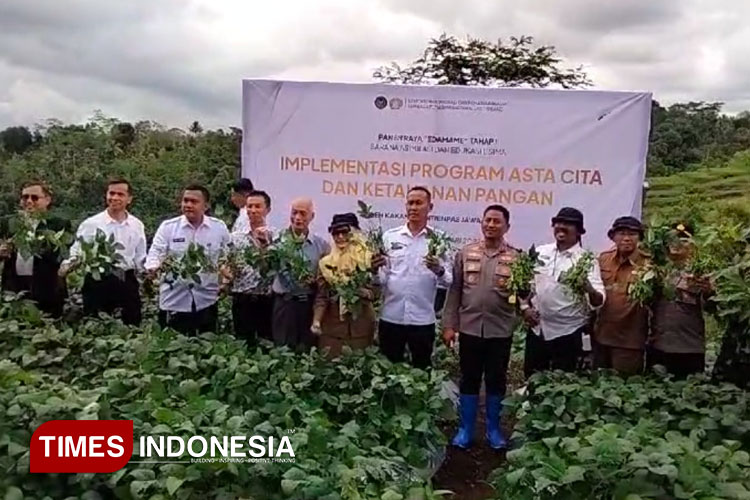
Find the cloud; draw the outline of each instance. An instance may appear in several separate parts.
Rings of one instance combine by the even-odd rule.
[[[155,0],[148,2],[103,2],[91,0],[37,0],[33,2],[0,2],[0,125],[29,124],[51,117],[80,122],[96,108],[125,120],[153,119],[169,126],[185,127],[194,119],[210,127],[239,125],[240,117],[240,80],[250,77],[370,82],[373,68],[392,61],[407,62],[419,56],[427,40],[445,31],[461,36],[470,35],[492,39],[522,34],[533,35],[538,43],[554,44],[569,65],[583,64],[598,88],[652,90],[659,101],[670,102],[700,99],[725,101],[727,111],[738,111],[749,106],[750,94],[745,83],[750,76],[750,62],[745,53],[750,40],[750,29],[742,23],[750,13],[750,5],[740,0],[718,3],[705,0],[601,2],[593,0],[546,1],[442,0],[277,0],[273,2],[250,2],[239,0]]]

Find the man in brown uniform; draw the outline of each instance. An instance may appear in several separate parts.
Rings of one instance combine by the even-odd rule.
[[[648,333],[648,308],[628,299],[628,286],[635,281],[640,267],[648,263],[646,255],[638,248],[638,244],[643,237],[643,227],[640,221],[633,217],[627,216],[616,219],[608,234],[615,244],[615,248],[604,252],[598,258],[602,278],[608,298],[599,312],[595,327],[592,345],[594,368],[611,368],[624,375],[631,375],[641,373],[643,369],[645,345]]]
[[[705,369],[705,325],[703,312],[706,301],[715,292],[711,281],[706,277],[690,273],[688,267],[695,250],[692,240],[693,228],[682,223],[673,225],[678,241],[669,247],[669,257],[676,269],[667,279],[667,286],[673,289],[673,293],[658,293],[653,308],[652,337],[647,355],[647,367],[661,365],[677,378],[683,378],[694,373],[702,373]]]
[[[443,318],[444,331],[443,336],[445,343],[450,346],[460,331],[459,353],[461,374],[460,395],[460,427],[452,442],[455,447],[468,448],[473,438],[480,386],[484,374],[486,399],[486,438],[493,449],[503,449],[508,445],[500,427],[500,410],[506,387],[506,374],[510,356],[512,340],[512,331],[515,319],[514,306],[510,304],[506,284],[510,276],[510,264],[516,257],[517,251],[506,244],[503,238],[509,228],[509,211],[501,205],[491,205],[484,212],[482,223],[483,241],[470,244],[464,247],[456,254],[453,271],[453,281],[448,292]]]

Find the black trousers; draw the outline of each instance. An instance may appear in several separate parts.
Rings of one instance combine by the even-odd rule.
[[[98,281],[89,276],[85,277],[82,291],[84,316],[94,316],[101,312],[113,315],[116,309],[121,309],[121,318],[124,323],[130,325],[140,325],[142,317],[139,284],[134,271],[126,271],[123,281],[109,274]]]
[[[411,363],[415,368],[426,369],[431,366],[431,360],[435,337],[435,324],[423,325],[400,325],[381,320],[379,324],[378,334],[380,350],[392,363],[403,362],[407,345],[411,356]]]
[[[647,367],[650,371],[655,365],[661,365],[665,367],[668,373],[673,374],[676,379],[683,379],[692,374],[704,373],[705,369],[705,353],[669,353],[653,348],[649,348],[646,355]]]
[[[527,378],[537,372],[551,370],[560,370],[571,372],[576,370],[582,354],[582,335],[585,327],[573,333],[550,340],[545,339],[532,333],[528,333],[526,337],[525,348],[524,373]]]
[[[15,293],[26,292],[28,298],[31,291],[32,285],[32,276],[16,276],[16,286],[14,291]]]
[[[297,297],[287,295],[275,294],[273,301],[273,315],[272,330],[274,343],[279,346],[286,346],[299,351],[305,351],[316,345],[316,339],[311,330],[313,315],[313,295]]]
[[[193,311],[189,312],[179,312],[160,310],[158,316],[159,325],[163,328],[169,327],[186,336],[194,336],[204,332],[216,332],[218,320],[218,302],[201,310],[195,310],[195,305],[193,304]]]
[[[273,302],[273,297],[270,295],[235,293],[232,297],[232,310],[233,324],[235,336],[246,341],[248,345],[256,345],[258,338],[273,341],[272,332]]]
[[[460,389],[461,394],[472,395],[478,395],[481,387],[482,377],[484,376],[486,394],[504,396],[506,391],[507,379],[507,371],[510,358],[512,343],[512,338],[485,338],[461,333],[459,339],[459,356],[461,375]]]
[[[444,308],[447,296],[447,289],[443,288],[437,288],[434,305],[434,310],[438,318],[442,318],[442,313]]]

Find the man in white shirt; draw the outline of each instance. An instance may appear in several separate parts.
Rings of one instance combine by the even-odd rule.
[[[249,195],[254,189],[252,181],[246,178],[241,178],[233,184],[232,192],[230,198],[232,203],[239,211],[238,216],[233,225],[231,231],[232,233],[239,232],[243,232],[248,230],[250,225],[246,208],[247,199]]]
[[[170,327],[186,335],[194,335],[203,332],[216,331],[218,316],[218,303],[219,285],[217,264],[220,254],[231,239],[225,223],[219,219],[206,215],[210,200],[209,191],[203,186],[194,184],[186,187],[183,191],[181,205],[182,215],[162,222],[155,235],[144,266],[153,280],[168,255],[180,260],[192,242],[202,247],[215,269],[199,273],[200,283],[179,279],[171,283],[162,282],[159,291],[159,322],[162,327]]]
[[[314,300],[316,289],[315,283],[320,259],[330,252],[330,245],[326,239],[310,232],[309,227],[315,215],[313,201],[307,198],[299,198],[292,201],[290,215],[290,226],[281,235],[281,239],[293,235],[298,238],[305,238],[302,248],[312,279],[305,283],[298,283],[287,273],[280,273],[275,277],[272,287],[274,295],[273,324],[273,336],[275,344],[302,350],[306,350],[314,346],[316,339],[311,331]]]
[[[605,289],[601,279],[598,262],[594,257],[585,286],[585,301],[581,302],[563,285],[558,282],[560,275],[575,265],[585,252],[581,245],[581,237],[585,232],[583,214],[575,208],[565,207],[551,221],[556,242],[538,247],[539,258],[542,262],[537,268],[534,293],[530,300],[522,302],[520,306],[525,320],[534,329],[526,337],[524,370],[527,377],[538,371],[559,369],[567,371],[575,371],[582,352],[582,337],[590,321],[592,312],[603,305],[605,298]]]
[[[112,315],[117,308],[121,309],[121,318],[124,324],[138,325],[141,321],[141,301],[137,273],[142,271],[146,255],[146,239],[143,223],[127,211],[133,200],[133,192],[131,184],[126,179],[118,178],[109,181],[106,194],[107,209],[85,220],[80,224],[76,236],[76,241],[71,247],[69,259],[63,262],[60,268],[60,275],[64,277],[80,263],[81,251],[79,240],[92,241],[100,229],[108,236],[114,235],[115,241],[124,247],[117,252],[123,257],[123,262],[118,265],[120,272],[108,275],[97,281],[91,276],[85,276],[82,290],[84,315],[96,315],[100,312]]]
[[[272,342],[272,318],[273,300],[269,284],[262,282],[262,277],[255,268],[243,264],[233,271],[237,274],[231,275],[232,269],[226,269],[232,282],[232,311],[234,331],[236,336],[245,340],[250,345],[256,344],[258,337]],[[242,231],[236,231],[231,234],[231,242],[235,251],[241,254],[249,248],[266,248],[271,242],[275,232],[267,226],[266,218],[271,209],[271,197],[264,191],[251,191],[247,198],[246,212],[250,224],[248,228]]]
[[[407,223],[403,226],[386,231],[384,235],[384,244],[388,258],[374,258],[374,266],[379,268],[379,279],[383,292],[383,303],[378,332],[380,349],[387,358],[393,362],[403,361],[407,345],[411,354],[411,362],[414,367],[425,369],[430,366],[435,334],[435,299],[438,286],[448,287],[451,282],[451,271],[446,256],[427,256],[430,233],[435,230],[427,225],[429,214],[432,209],[431,194],[427,188],[418,186],[409,189],[406,202]]]

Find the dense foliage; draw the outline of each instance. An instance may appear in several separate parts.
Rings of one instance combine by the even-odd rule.
[[[460,39],[443,33],[440,37],[430,40],[422,56],[405,67],[396,63],[376,69],[373,78],[390,83],[417,84],[465,85],[492,85],[512,87],[521,86],[543,87],[558,85],[567,88],[587,86],[591,84],[581,67],[569,69],[560,67],[562,60],[552,45],[535,46],[532,36],[510,37],[506,42],[499,38],[496,42],[473,38]]]
[[[531,381],[527,394],[515,398],[510,404],[518,419],[513,439],[520,446],[507,454],[508,466],[496,472],[493,483],[501,499],[557,499],[604,498],[635,500],[648,498],[669,499],[750,498],[750,395],[732,385],[715,385],[700,377],[677,382],[652,376],[626,380],[604,372],[581,376],[556,372],[536,375]]]
[[[750,148],[750,112],[745,111],[735,116],[721,114],[722,102],[700,102],[678,103],[665,107],[654,101],[652,109],[650,142],[649,147],[649,172],[653,175],[662,175],[696,168],[700,166],[717,166],[722,164],[734,154]]]
[[[188,338],[148,323],[136,330],[113,320],[87,320],[73,327],[49,321],[27,302],[5,300],[0,305],[0,406],[0,476],[0,490],[27,498],[59,498],[84,495],[88,498],[149,498],[352,499],[428,499],[438,495],[428,485],[432,459],[445,443],[438,426],[439,418],[452,416],[450,406],[440,397],[443,372],[428,373],[391,363],[373,352],[346,356],[334,363],[315,353],[300,356],[283,349],[249,351],[244,344],[227,335],[206,334],[199,338]],[[130,464],[115,474],[31,475],[28,471],[28,447],[32,432],[44,421],[58,419],[133,419],[136,435],[271,436],[290,435],[296,458],[294,463],[252,463]]]
[[[64,215],[76,222],[103,209],[106,182],[110,177],[123,176],[133,183],[135,200],[132,210],[146,224],[147,230],[152,235],[161,219],[178,214],[180,190],[192,181],[207,185],[214,198],[213,210],[219,216],[228,211],[228,197],[231,185],[239,171],[239,145],[242,136],[238,129],[228,132],[218,130],[192,134],[176,129],[168,129],[151,122],[139,122],[133,125],[97,114],[85,125],[64,125],[53,120],[38,128],[36,141],[20,155],[0,147],[0,213],[7,214],[16,209],[21,183],[32,179],[45,181],[54,189],[53,205]]]

